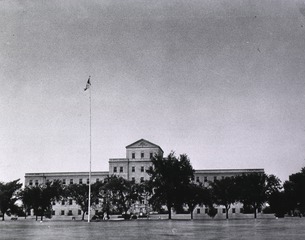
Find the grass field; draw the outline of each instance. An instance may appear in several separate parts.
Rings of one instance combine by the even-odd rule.
[[[133,239],[142,239],[146,240],[151,239],[219,239],[264,239],[273,240],[285,239],[289,240],[298,239],[305,239],[305,218],[285,218],[283,219],[259,219],[229,220],[148,220],[122,221],[88,222],[74,221],[50,221],[38,222],[31,220],[25,220],[9,221],[0,222],[0,239],[6,239],[10,240],[15,239],[43,240],[56,239],[60,240],[73,239],[122,239],[126,240]]]

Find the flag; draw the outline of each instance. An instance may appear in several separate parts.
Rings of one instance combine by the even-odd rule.
[[[90,79],[90,75],[86,84],[86,86],[84,90],[85,91],[90,88],[91,84]]]

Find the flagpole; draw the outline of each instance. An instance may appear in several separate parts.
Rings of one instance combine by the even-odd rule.
[[[89,170],[89,185],[88,202],[88,224],[90,221],[91,204],[91,168],[92,152],[92,136],[91,132],[92,126],[92,119],[91,102],[91,87],[89,89],[89,94],[90,110],[90,153]],[[90,80],[90,75],[89,78]],[[91,85],[91,83],[89,84]]]

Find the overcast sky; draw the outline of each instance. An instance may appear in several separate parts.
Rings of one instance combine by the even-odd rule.
[[[175,0],[150,0],[23,1],[1,0],[0,8],[0,181],[8,181],[23,177],[28,172],[89,171],[89,92],[83,92],[89,75],[92,81],[92,171],[108,171],[108,159],[125,157],[125,146],[143,138],[160,146],[167,155],[172,149],[176,154],[187,153],[195,169],[250,168],[264,168],[267,174],[274,174],[284,180],[305,166],[305,5],[304,1],[230,0],[189,1]]]

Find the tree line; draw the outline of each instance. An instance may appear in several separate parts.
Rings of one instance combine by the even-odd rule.
[[[190,213],[192,219],[194,210],[199,205],[204,205],[208,210],[208,215],[214,217],[217,213],[216,206],[224,206],[227,219],[229,215],[229,210],[232,205],[239,202],[243,204],[244,212],[252,212],[256,218],[257,211],[264,207],[263,211],[267,213],[273,213],[280,218],[286,214],[293,216],[296,215],[300,216],[305,214],[305,167],[300,172],[290,175],[288,180],[282,184],[276,176],[263,173],[251,173],[214,180],[206,186],[202,183],[194,182],[194,170],[187,155],[183,154],[177,157],[174,153],[170,153],[166,158],[157,155],[152,158],[152,166],[147,171],[151,179],[140,183],[136,183],[117,176],[109,176],[105,179],[91,185],[91,207],[99,207],[101,215],[108,217],[112,214],[124,214],[124,216],[129,217],[130,210],[134,203],[146,200],[154,211],[161,212],[167,211],[169,220],[173,209],[178,213],[185,212]],[[3,221],[5,214],[9,216],[13,214],[26,216],[28,211],[33,210],[36,219],[45,217],[51,217],[53,202],[74,200],[81,210],[83,221],[86,212],[88,212],[88,184],[78,184],[64,185],[61,181],[56,180],[35,186],[27,186],[23,189],[19,180],[6,183],[0,182],[0,210]]]

